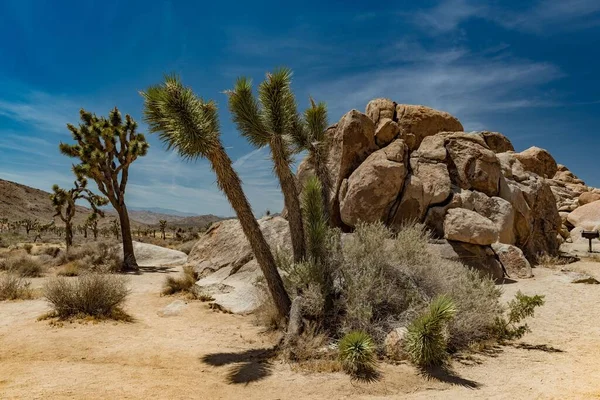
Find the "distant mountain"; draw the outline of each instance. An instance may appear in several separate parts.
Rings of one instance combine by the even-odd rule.
[[[157,207],[127,207],[131,211],[145,211],[157,214],[160,214],[181,217],[190,217],[199,216],[199,214],[193,213],[182,212],[177,210],[163,208]]]
[[[7,218],[11,221],[21,220],[26,218],[37,219],[41,222],[46,223],[52,221],[55,212],[50,199],[50,193],[13,182],[0,179],[0,218]],[[134,227],[150,225],[158,225],[160,220],[167,220],[170,227],[193,228],[205,228],[208,224],[224,219],[213,215],[197,215],[159,208],[141,210],[134,208],[129,208],[130,218]],[[75,225],[82,224],[92,211],[88,207],[78,206],[75,218]],[[102,219],[100,223],[102,225],[117,217],[116,213],[112,208],[104,211],[107,218]],[[55,219],[57,225],[63,225],[59,218]],[[165,212],[154,212],[160,210]]]

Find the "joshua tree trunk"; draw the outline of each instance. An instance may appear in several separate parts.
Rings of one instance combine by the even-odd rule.
[[[270,292],[279,315],[286,319],[290,309],[291,301],[285,289],[269,246],[260,229],[259,225],[243,192],[239,178],[232,166],[231,160],[221,145],[217,145],[207,156],[217,177],[218,186],[223,190],[239,219],[241,227],[251,246],[254,254],[266,280]]]
[[[66,247],[67,251],[70,249],[73,243],[73,234],[72,227],[70,221],[65,221],[65,235]]]
[[[281,135],[272,135],[270,145],[276,173],[279,179],[284,199],[284,204],[288,211],[288,219],[293,250],[294,262],[300,262],[305,258],[306,252],[304,233],[303,221],[298,191],[295,178],[286,160],[287,158],[285,144]]]
[[[130,222],[127,209],[123,202],[117,210],[119,216],[120,222],[121,231],[123,247],[123,270],[135,271],[139,269],[135,256],[133,248],[132,238],[131,231]]]

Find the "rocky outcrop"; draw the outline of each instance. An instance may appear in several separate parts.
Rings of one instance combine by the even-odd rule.
[[[532,277],[533,275],[531,265],[524,255],[524,253],[517,247],[509,244],[499,243],[494,243],[492,247],[506,271],[509,277],[515,277],[523,279]]]
[[[549,152],[538,147],[532,147],[522,152],[515,154],[516,158],[520,161],[527,171],[538,175],[545,178],[553,178],[557,171],[557,163]]]
[[[573,227],[577,228],[581,228],[585,230],[596,230],[600,229],[600,200],[598,200],[579,207],[575,210],[567,215],[567,220]]]
[[[444,220],[444,231],[446,239],[461,242],[479,245],[489,245],[496,242],[499,236],[497,228],[491,220],[475,212],[462,208],[449,209]]]

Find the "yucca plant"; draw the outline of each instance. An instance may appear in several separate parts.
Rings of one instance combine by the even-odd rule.
[[[321,193],[324,211],[326,220],[329,220],[329,195],[331,186],[329,172],[327,168],[327,158],[331,142],[331,138],[327,136],[327,129],[328,121],[326,104],[322,102],[317,103],[310,97],[310,107],[305,110],[304,115],[304,121],[296,125],[296,129],[292,130],[291,137],[296,146],[298,151],[306,151],[308,155],[307,161],[314,171],[321,184]]]
[[[291,70],[284,67],[266,75],[265,81],[260,84],[258,90],[258,99],[254,97],[251,80],[245,77],[241,77],[237,79],[234,89],[227,92],[229,108],[233,116],[233,120],[241,134],[254,146],[258,148],[269,146],[276,174],[279,180],[287,210],[294,258],[295,262],[300,262],[305,256],[305,250],[304,231],[298,189],[292,167],[292,150],[288,139],[299,124],[296,103],[291,87]]]
[[[169,149],[174,148],[184,158],[194,160],[200,157],[208,158],[217,178],[217,185],[225,194],[238,217],[241,226],[251,246],[264,277],[278,312],[282,318],[287,318],[291,302],[285,289],[270,248],[263,235],[253,213],[250,205],[242,189],[241,182],[232,165],[232,161],[226,153],[220,138],[220,131],[217,106],[213,101],[206,101],[196,96],[192,90],[184,86],[177,76],[167,76],[163,84],[150,87],[146,92],[141,93],[145,102],[144,115],[151,131],[158,134]]]
[[[375,345],[371,337],[366,333],[362,331],[353,331],[346,334],[338,343],[339,359],[343,367],[346,372],[353,375],[373,370],[376,364],[376,360]]]
[[[432,300],[426,312],[412,322],[409,326],[406,341],[406,351],[411,361],[415,364],[421,367],[427,367],[443,364],[447,358],[447,345],[448,341],[445,332],[446,325],[453,318],[456,313],[456,309],[454,303],[449,297],[442,295]]]

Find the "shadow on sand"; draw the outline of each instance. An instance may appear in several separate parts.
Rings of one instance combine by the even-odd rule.
[[[439,366],[437,367],[429,367],[420,369],[421,375],[427,379],[436,380],[441,382],[448,383],[454,385],[472,389],[478,389],[482,385],[475,381],[460,377],[453,370],[446,366]]]
[[[130,275],[139,275],[147,273],[160,273],[164,274],[168,273],[177,272],[176,267],[168,266],[138,266],[138,270],[132,271],[124,271],[123,274]]]
[[[209,354],[201,358],[201,361],[209,365],[218,367],[233,364],[227,375],[227,382],[231,384],[245,384],[263,379],[272,374],[272,369],[271,360],[276,354],[275,348],[269,348],[265,349],[254,349],[236,353],[219,353]]]

